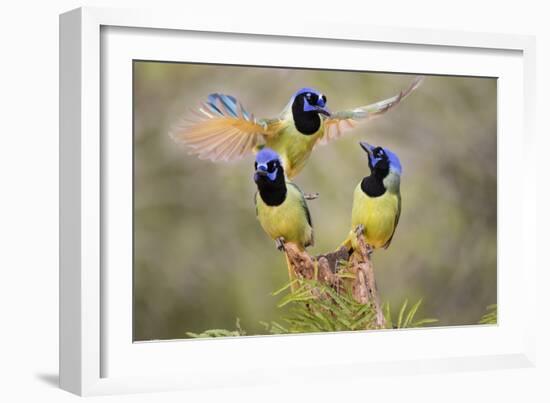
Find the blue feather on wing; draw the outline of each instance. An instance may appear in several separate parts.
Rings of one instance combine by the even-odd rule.
[[[238,103],[238,102],[234,96],[217,93],[213,93],[208,96],[208,102],[207,104],[211,111],[222,115],[229,115],[235,118],[239,118],[241,117],[239,113],[242,113],[243,117],[247,120],[251,120],[250,114],[243,109]]]

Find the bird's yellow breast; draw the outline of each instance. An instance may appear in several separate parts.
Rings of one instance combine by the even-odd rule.
[[[364,225],[366,241],[374,248],[379,248],[384,246],[390,239],[395,229],[396,218],[399,213],[399,200],[396,194],[386,191],[383,195],[376,197],[370,197],[363,192],[361,188],[361,182],[355,189],[352,213],[352,232],[360,224]],[[352,246],[356,249],[356,237],[352,237]]]
[[[306,212],[302,203],[302,195],[300,191],[291,185],[287,187],[287,195],[284,202],[277,206],[270,206],[264,203],[259,193],[256,194],[257,215],[261,225],[264,230],[273,240],[282,237],[288,242],[292,242],[302,248],[312,243],[312,228],[308,221]]]
[[[310,135],[305,135],[299,132],[295,127],[293,122],[290,122],[282,128],[279,133],[266,141],[266,146],[271,148],[279,154],[282,160],[285,173],[288,178],[293,178],[303,169],[308,159],[315,144],[323,134],[324,129],[324,124],[321,125],[318,131]]]

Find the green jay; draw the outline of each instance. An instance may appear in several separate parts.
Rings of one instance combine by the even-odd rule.
[[[365,142],[360,142],[361,147],[368,155],[368,163],[371,173],[360,181],[355,189],[353,201],[350,233],[343,244],[349,251],[357,248],[357,239],[356,230],[360,227],[368,245],[373,249],[380,248],[386,248],[390,245],[398,223],[401,211],[400,179],[402,172],[401,164],[397,155],[388,149],[371,145]]]
[[[283,166],[279,156],[274,150],[265,147],[256,154],[254,180],[258,190],[255,195],[256,214],[260,224],[268,236],[275,240],[278,248],[283,251],[285,242],[290,242],[294,244],[302,251],[307,247],[314,244],[313,228],[310,213],[302,191],[294,184],[286,179]],[[287,263],[290,280],[294,280],[294,274],[287,257]]]
[[[210,94],[207,101],[202,103],[194,112],[196,119],[187,119],[171,133],[172,138],[183,144],[192,154],[196,154],[200,158],[215,161],[227,161],[239,159],[251,152],[257,153],[264,146],[270,148],[279,154],[287,178],[292,179],[303,169],[314,147],[319,144],[325,144],[340,137],[359,122],[381,115],[396,105],[420,85],[423,77],[417,77],[407,89],[392,97],[369,105],[333,113],[327,109],[327,96],[312,88],[302,88],[295,93],[281,113],[275,118],[257,119],[240,104],[233,96],[216,93]]]

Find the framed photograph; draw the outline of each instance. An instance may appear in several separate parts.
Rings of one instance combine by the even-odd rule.
[[[533,145],[534,41],[531,37],[327,24],[302,27],[270,24],[240,26],[160,13],[84,8],[60,16],[60,202],[60,381],[62,388],[81,395],[89,395],[287,382],[298,376],[318,380],[373,375],[533,366],[534,254],[528,252],[528,233],[535,233],[534,198],[530,177],[518,168]]]

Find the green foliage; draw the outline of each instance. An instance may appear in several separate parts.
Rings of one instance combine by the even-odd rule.
[[[479,321],[478,323],[481,324],[497,324],[497,304],[493,304],[486,307],[486,312]]]
[[[271,294],[278,297],[294,285],[298,286],[294,292],[289,292],[281,298],[278,304],[278,308],[286,307],[288,311],[280,321],[260,322],[267,334],[280,334],[349,331],[376,329],[376,311],[370,304],[363,304],[356,302],[351,293],[347,291],[339,293],[329,286],[315,280],[295,280]],[[422,327],[437,322],[437,319],[430,318],[416,319],[416,315],[422,303],[421,299],[409,307],[408,300],[403,303],[396,315],[392,315],[389,303],[384,304],[383,308],[386,321],[386,328],[393,329]],[[247,333],[242,329],[237,318],[236,330],[212,329],[199,334],[188,332],[188,336],[197,338],[212,337],[243,336]],[[396,316],[396,322],[391,318]]]
[[[236,329],[232,331],[224,329],[213,329],[207,330],[199,334],[191,332],[186,332],[187,336],[191,338],[207,338],[226,337],[230,337],[245,336],[246,332],[241,328],[240,324],[240,320],[238,317],[236,320]]]
[[[270,333],[293,333],[345,331],[376,329],[376,311],[370,304],[366,305],[356,302],[350,292],[338,293],[330,287],[314,280],[294,280],[300,285],[295,292],[287,294],[279,303],[279,307],[291,305],[289,315],[282,320],[287,323],[286,327],[274,322],[270,324],[263,324]],[[397,315],[397,319],[394,324],[389,303],[384,304],[384,314],[386,321],[386,328],[407,328],[422,327],[439,321],[433,318],[425,318],[416,320],[416,315],[422,302],[421,299],[408,309],[408,299],[403,303]],[[277,295],[292,285],[288,285],[272,294]],[[316,289],[315,294],[310,291]]]
[[[339,293],[327,285],[314,280],[295,280],[298,286],[295,292],[286,294],[280,301],[277,307],[289,306],[288,313],[282,320],[285,325],[276,322],[264,323],[267,331],[273,334],[346,331],[370,329],[375,328],[375,310],[369,305],[357,303],[350,292]],[[291,286],[289,284],[272,294],[277,295]]]
[[[386,321],[386,327],[395,329],[406,328],[411,328],[422,327],[429,324],[437,322],[439,320],[432,318],[426,318],[415,321],[415,317],[418,310],[422,302],[422,298],[412,305],[407,312],[408,300],[405,300],[398,312],[397,319],[395,323],[393,322],[390,305],[389,303],[384,304],[384,314]]]

